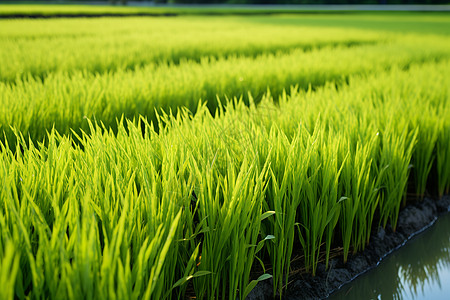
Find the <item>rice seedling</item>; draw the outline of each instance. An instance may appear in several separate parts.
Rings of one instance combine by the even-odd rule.
[[[273,278],[273,296],[283,297],[292,274],[292,257],[303,257],[303,268],[315,276],[320,261],[328,262],[335,246],[343,249],[345,261],[351,254],[364,249],[370,239],[373,223],[394,228],[413,172],[418,195],[424,195],[432,166],[436,164],[439,194],[447,193],[449,186],[449,138],[448,131],[449,83],[448,39],[431,36],[413,36],[370,44],[358,35],[359,44],[349,47],[347,38],[323,36],[326,47],[319,47],[319,40],[281,35],[279,39],[263,45],[256,35],[253,45],[233,45],[219,52],[220,44],[198,53],[198,43],[163,58],[150,54],[125,62],[124,52],[117,53],[118,67],[106,60],[90,70],[81,64],[71,71],[32,66],[22,74],[15,67],[11,69],[17,80],[0,85],[0,130],[5,131],[0,146],[0,278],[4,284],[0,298],[99,299],[184,299],[188,297],[215,299],[245,299],[260,281]],[[311,51],[289,50],[300,45],[315,45]],[[60,35],[70,34],[74,29],[61,28]],[[198,39],[204,41],[213,35],[213,30]],[[43,38],[49,38],[43,28],[37,28]],[[239,22],[228,20],[237,32]],[[194,34],[201,21],[189,29]],[[44,80],[33,78],[45,73]],[[273,52],[280,47],[290,51]],[[398,58],[385,52],[402,54]],[[418,37],[426,47],[413,40]],[[147,36],[140,32],[136,40]],[[78,23],[66,21],[69,27]]]
[[[387,123],[386,130],[381,135],[381,147],[380,151],[378,176],[380,192],[381,195],[379,208],[380,210],[380,222],[384,228],[389,218],[391,226],[395,231],[398,215],[402,202],[405,203],[402,199],[406,200],[406,190],[411,166],[411,159],[417,139],[418,134],[417,130],[408,132],[404,123],[401,128],[397,122],[397,129],[391,120]]]
[[[322,243],[326,241],[327,259],[329,256],[330,246],[333,232],[338,220],[340,208],[338,203],[343,199],[338,199],[338,180],[340,172],[340,168],[335,150],[337,150],[339,145],[339,139],[335,139],[331,137],[326,137],[321,129],[320,125],[317,125],[307,142],[311,155],[307,166],[306,177],[301,197],[303,198],[297,210],[299,215],[297,225],[299,239],[303,248],[306,270],[315,275]]]
[[[29,77],[43,79],[55,72],[62,72],[72,75],[80,72],[94,74],[104,74],[117,71],[134,70],[149,65],[178,64],[186,60],[198,62],[205,58],[224,58],[236,56],[254,58],[261,55],[288,53],[295,49],[307,51],[324,47],[372,44],[385,41],[387,37],[376,32],[366,32],[355,29],[349,30],[300,26],[278,26],[271,24],[261,24],[249,22],[247,18],[216,18],[181,17],[179,18],[128,18],[126,22],[116,18],[86,19],[82,20],[78,19],[36,20],[0,20],[0,57],[3,62],[0,66],[0,80],[11,83]]]
[[[274,212],[274,215],[265,227],[263,232],[269,233],[275,237],[273,242],[267,243],[266,248],[271,259],[271,264],[273,267],[273,292],[282,295],[284,283],[288,279],[295,235],[295,226],[297,218],[297,210],[302,200],[303,183],[306,175],[306,171],[309,164],[309,156],[311,151],[303,144],[303,135],[300,127],[298,133],[291,142],[283,133],[276,129],[272,130],[269,134],[268,139],[273,142],[273,155],[269,156],[271,171],[270,182],[266,193],[265,210]]]
[[[172,192],[175,188],[182,189],[183,185],[179,185],[170,178],[166,179],[154,177],[150,187],[136,178],[140,169],[126,166],[143,160],[142,151],[137,158],[131,148],[117,147],[121,140],[107,135],[84,139],[84,151],[73,149],[71,142],[52,133],[49,137],[50,145],[39,150],[31,145],[27,149],[23,140],[24,153],[11,159],[17,161],[7,173],[3,173],[7,183],[12,180],[20,182],[12,193],[5,194],[2,215],[11,230],[1,238],[13,238],[15,244],[25,244],[18,253],[22,257],[20,269],[24,274],[17,274],[16,290],[25,293],[32,287],[34,296],[63,297],[74,299],[82,297],[101,298],[138,298],[142,297],[159,299],[168,297],[167,293],[172,287],[178,253],[175,241],[182,232],[178,228],[182,213],[182,207]],[[12,153],[4,148],[1,154],[12,157]],[[99,152],[94,151],[97,146],[106,150]],[[134,138],[141,135],[136,129]],[[138,190],[138,185],[143,185],[142,191]],[[126,154],[129,159],[119,158]],[[25,217],[32,211],[32,216]]]
[[[425,110],[421,116],[417,115],[414,117],[418,118],[412,122],[418,122],[417,127],[418,127],[418,137],[412,158],[412,161],[414,173],[414,179],[416,187],[416,196],[420,199],[424,198],[428,177],[435,159],[435,148],[439,133],[437,118],[431,110]]]
[[[414,62],[418,63],[445,57],[448,47],[443,47],[445,43],[438,44],[434,49],[430,48],[422,49],[407,43],[403,45],[371,45],[349,48],[327,48],[306,53],[297,51],[284,55],[267,55],[256,58],[232,58],[215,60],[205,59],[200,63],[188,62],[175,66],[150,66],[134,71],[120,71],[102,76],[79,73],[72,76],[62,73],[51,74],[43,82],[31,78],[11,84],[0,83],[0,102],[5,104],[0,109],[0,124],[6,133],[6,138],[14,140],[14,134],[8,127],[12,126],[36,142],[45,138],[45,132],[54,127],[62,134],[69,134],[73,128],[79,135],[80,130],[88,130],[87,118],[103,122],[107,126],[116,130],[116,119],[122,116],[132,119],[142,115],[156,122],[155,110],[162,109],[167,110],[185,106],[194,113],[199,99],[207,101],[211,112],[217,107],[216,97],[225,95],[231,98],[251,93],[257,103],[268,88],[275,97],[294,84],[305,90],[310,86],[315,88],[324,84],[328,81],[334,81],[339,84],[345,82],[346,78],[353,74],[365,74],[369,72],[380,72],[395,65],[402,68]],[[386,50],[404,53],[403,57],[394,57],[386,54]],[[336,63],[334,56],[339,56],[340,60]]]
[[[447,118],[442,118],[439,123],[439,128],[438,130],[439,134],[437,139],[436,152],[436,161],[438,176],[438,191],[440,198],[445,194],[449,195],[450,189],[450,172],[448,167],[450,158],[450,147],[449,143],[450,139],[450,127]],[[447,107],[447,111],[446,115],[450,114]]]
[[[351,244],[354,252],[363,250],[369,239],[371,231],[373,218],[378,202],[376,181],[373,175],[372,164],[372,160],[374,160],[374,153],[373,149],[378,145],[378,139],[377,135],[373,133],[371,138],[365,141],[361,141],[349,139],[348,144],[343,148],[340,160],[343,161],[341,176],[339,179],[340,186],[339,191],[342,200],[341,219],[340,225],[342,234],[344,263],[347,260]]]

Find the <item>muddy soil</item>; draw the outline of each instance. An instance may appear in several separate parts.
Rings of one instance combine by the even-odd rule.
[[[434,223],[439,215],[449,211],[450,205],[450,196],[444,196],[441,200],[435,200],[430,198],[426,198],[422,201],[409,205],[400,211],[396,233],[388,224],[385,229],[380,227],[372,233],[369,244],[363,252],[349,257],[348,262],[344,264],[341,256],[330,260],[329,270],[325,270],[325,263],[319,264],[316,276],[312,276],[308,274],[299,275],[289,278],[290,282],[288,289],[283,298],[289,300],[322,299],[327,297],[338,288],[378,265],[382,259],[406,243],[410,238],[426,229]],[[272,299],[272,284],[270,279],[259,283],[246,299],[250,300],[263,299]]]

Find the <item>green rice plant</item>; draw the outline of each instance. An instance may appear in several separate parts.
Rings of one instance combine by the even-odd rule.
[[[344,162],[337,160],[337,154],[341,146],[341,140],[339,136],[337,137],[329,137],[326,142],[327,148],[323,153],[324,158],[323,167],[324,172],[321,189],[322,197],[328,198],[328,203],[327,224],[325,240],[325,262],[327,270],[330,257],[330,253],[336,226],[338,223],[342,209],[342,201],[346,199],[341,196],[338,200],[339,194],[339,182],[343,167],[344,167]]]
[[[107,123],[84,121],[87,134],[69,121],[71,109],[66,109],[59,120],[48,110],[39,120],[30,105],[26,115],[16,112],[21,123],[28,119],[42,139],[38,142],[20,130],[5,132],[10,137],[0,144],[0,275],[5,284],[1,297],[34,298],[78,298],[183,299],[187,297],[244,299],[260,281],[274,276],[275,293],[283,294],[291,271],[290,258],[303,253],[305,268],[314,275],[321,258],[327,263],[334,247],[344,246],[346,258],[351,250],[363,249],[370,237],[370,230],[377,211],[382,223],[390,222],[394,229],[411,161],[429,152],[424,148],[418,152],[414,145],[427,142],[437,130],[434,148],[437,168],[448,169],[446,155],[439,154],[448,142],[446,133],[449,77],[445,75],[450,63],[444,58],[447,50],[408,49],[411,45],[390,47],[412,54],[401,60],[381,55],[376,66],[363,60],[378,56],[382,47],[368,46],[341,49],[339,53],[348,58],[370,48],[374,50],[348,73],[348,81],[339,79],[329,82],[341,68],[322,66],[303,75],[316,74],[323,84],[306,89],[300,84],[287,92],[280,89],[272,95],[234,98],[225,105],[190,102],[195,113],[174,103],[173,111],[155,113],[152,119],[118,120],[112,128]],[[133,108],[124,102],[107,102],[91,104],[112,118],[116,112]],[[281,83],[256,71],[265,60],[251,65],[248,60],[235,58],[243,66],[253,66],[254,83],[259,80],[276,84]],[[37,131],[53,123],[71,133],[63,136],[53,129],[46,133]],[[291,63],[294,72],[296,56],[269,58],[274,65],[281,62]],[[338,53],[336,49],[309,52],[320,61],[321,55]],[[36,100],[34,104],[43,109],[58,102],[42,103]],[[59,79],[48,86],[56,88],[65,78],[52,75]],[[0,106],[3,115],[9,117],[10,113],[5,106]],[[425,159],[421,169],[427,170],[430,159]],[[23,104],[17,97],[10,108]],[[14,123],[7,118],[2,129]],[[48,125],[39,127],[41,120],[48,120]],[[301,247],[293,250],[297,237]],[[20,85],[5,85],[12,91]],[[38,95],[41,84],[32,87]],[[108,111],[108,105],[117,106],[115,110]],[[77,105],[69,101],[59,105]],[[320,77],[325,69],[331,73]],[[243,84],[236,89],[248,90]],[[208,61],[204,67],[215,65]]]
[[[66,19],[46,20],[0,20],[0,58],[3,62],[0,66],[0,80],[11,83],[29,77],[44,79],[53,72],[63,72],[71,75],[81,72],[91,74],[103,74],[117,71],[134,70],[147,65],[177,64],[187,60],[198,62],[205,58],[225,58],[233,56],[255,58],[261,55],[289,53],[293,50],[309,50],[326,47],[370,44],[385,41],[387,37],[376,32],[370,32],[353,29],[341,29],[300,26],[287,26],[252,22],[247,18],[235,18],[212,17],[205,18],[193,17],[181,17],[177,18],[129,18],[125,20],[118,18]]]
[[[14,291],[15,282],[17,275],[19,271],[20,261],[20,255],[18,255],[13,243],[9,241],[3,242],[5,241],[1,241],[0,266],[0,274],[3,285],[2,290],[0,293],[0,297],[3,299],[14,299],[15,294]],[[1,226],[6,225],[2,217]]]
[[[266,237],[259,241],[261,221],[270,214],[261,212],[268,169],[267,161],[261,165],[258,155],[250,144],[245,147],[241,144],[232,142],[238,132],[232,129],[225,131],[222,126],[226,128],[235,121],[233,113],[227,118],[213,120],[205,105],[200,105],[195,117],[189,122],[182,121],[190,117],[186,110],[175,117],[165,114],[160,120],[170,125],[160,134],[167,135],[166,143],[172,149],[181,147],[185,150],[176,155],[189,157],[187,165],[195,178],[193,193],[195,200],[198,234],[196,238],[200,244],[200,253],[197,272],[210,275],[194,278],[194,289],[198,297],[235,299],[237,297],[244,299],[259,281],[272,277],[267,274],[263,274],[253,281],[250,277],[250,273],[256,253],[260,251],[265,241],[272,237]],[[251,128],[247,129],[243,123],[237,123],[237,128],[244,134],[252,134]],[[177,138],[180,146],[173,147],[173,142]],[[261,143],[261,139],[256,139],[256,143]],[[225,122],[230,124],[220,124]]]
[[[439,123],[439,134],[437,139],[436,150],[436,160],[438,176],[438,189],[439,197],[442,197],[444,194],[448,195],[450,191],[450,171],[448,167],[450,164],[450,128],[449,123],[447,118],[442,118]],[[448,107],[447,109],[447,116],[448,114]]]
[[[385,129],[381,134],[381,144],[379,161],[378,180],[380,187],[380,202],[379,206],[380,214],[380,223],[384,228],[389,220],[394,231],[396,229],[397,221],[400,208],[402,203],[402,199],[406,199],[406,190],[411,166],[411,158],[417,141],[418,131],[417,129],[411,132],[408,132],[407,124],[401,124],[402,120],[398,120],[396,125],[391,118],[387,123]]]
[[[255,164],[248,163],[245,159],[240,170],[233,170],[231,163],[226,175],[218,174],[213,165],[200,169],[199,165],[192,166],[202,180],[197,194],[200,207],[199,217],[205,220],[204,238],[202,244],[202,257],[198,270],[212,272],[211,276],[196,280],[196,289],[200,297],[216,298],[220,297],[224,298],[235,299],[237,295],[243,300],[248,293],[247,288],[255,250],[252,245],[256,245],[257,239],[259,235],[260,219],[262,212],[262,191],[264,187],[263,180],[266,172],[265,170],[260,174],[255,173]],[[218,184],[217,180],[224,183]]]
[[[419,74],[428,74],[427,78],[418,75],[420,71],[414,68],[414,74],[404,78],[402,76],[407,73],[400,74],[395,70],[381,80],[388,93],[382,94],[371,100],[379,101],[383,99],[383,103],[374,103],[374,107],[368,108],[367,102],[361,102],[361,98],[351,98],[355,93],[359,97],[364,94],[372,97],[373,88],[378,89],[379,85],[373,85],[371,80],[359,86],[353,84],[353,91],[347,93],[345,89],[340,89],[338,93],[346,96],[340,98],[335,95],[321,94],[317,90],[318,96],[301,102],[291,99],[291,103],[282,103],[288,107],[283,118],[296,114],[295,107],[300,105],[304,109],[310,102],[319,101],[317,105],[321,110],[321,117],[338,130],[348,127],[348,123],[352,120],[354,115],[376,120],[378,124],[381,139],[372,145],[367,155],[373,161],[365,166],[372,171],[370,177],[364,177],[364,190],[369,193],[369,197],[362,197],[362,199],[375,199],[366,202],[366,209],[361,208],[355,211],[358,215],[365,211],[367,216],[359,218],[364,224],[357,225],[355,231],[359,232],[365,230],[365,234],[353,234],[353,230],[349,231],[348,244],[356,243],[362,248],[368,242],[374,213],[378,206],[376,199],[378,199],[376,192],[379,188],[384,198],[380,198],[381,206],[385,212],[381,213],[383,221],[391,220],[391,224],[395,229],[398,212],[405,189],[410,167],[411,154],[414,147],[417,133],[415,129],[408,131],[403,130],[402,135],[392,133],[403,127],[394,124],[385,119],[385,115],[392,115],[393,112],[399,123],[409,124],[408,118],[402,117],[404,109],[404,103],[398,100],[397,95],[400,91],[403,97],[419,108],[415,111],[423,111],[423,106],[438,105],[437,100],[442,101],[441,90],[432,90],[425,88],[431,84],[440,84],[445,86],[440,79],[429,75],[440,73],[435,69],[436,65],[432,64],[435,71],[430,70]],[[356,126],[360,130],[350,129],[345,130],[356,135],[350,139],[352,145],[357,145],[356,140],[363,138],[366,134],[361,135],[368,127],[367,120]],[[332,97],[333,101],[338,103],[335,109],[332,104],[329,109],[321,109],[327,106],[328,97]],[[393,84],[389,86],[388,82],[394,82],[403,86],[399,89],[395,89]],[[367,90],[363,93],[354,91],[355,87]],[[345,120],[345,125],[332,120]],[[381,161],[379,161],[378,152],[381,147]],[[340,99],[346,99],[343,105],[339,104]],[[375,138],[376,128],[372,132],[372,137]],[[414,82],[409,83],[411,77],[414,78]],[[313,97],[313,94],[307,94],[306,97]],[[341,213],[340,221],[345,218]],[[369,182],[372,187],[366,188]],[[426,102],[418,102],[425,98]],[[347,156],[343,153],[342,160]],[[336,118],[336,112],[341,116]],[[365,146],[370,140],[364,142]],[[408,95],[414,96],[413,100]],[[356,192],[350,186],[351,191]],[[361,240],[353,242],[353,239]],[[349,204],[348,208],[354,207]],[[385,132],[389,137],[384,136]],[[343,194],[344,199],[348,200]]]
[[[200,181],[196,193],[199,203],[199,219],[204,220],[203,225],[202,257],[199,266],[199,270],[212,272],[211,276],[200,278],[193,282],[199,297],[236,299],[237,295],[242,300],[251,291],[250,273],[254,258],[257,251],[256,246],[259,238],[262,212],[263,193],[265,186],[265,177],[267,173],[267,167],[257,172],[256,161],[250,162],[245,156],[240,167],[234,164],[230,154],[226,152],[226,173],[222,174],[215,166],[214,156],[200,165],[194,162],[192,167]]]
[[[273,267],[273,290],[274,296],[278,293],[281,297],[283,292],[283,288],[288,279],[295,235],[295,226],[297,218],[297,210],[302,200],[302,189],[309,163],[309,149],[306,148],[303,141],[305,132],[299,128],[296,135],[293,140],[289,141],[287,137],[276,128],[270,131],[268,138],[273,144],[272,154],[269,158],[271,169],[271,174],[269,186],[267,189],[264,205],[265,210],[274,212],[274,216],[270,219],[270,223],[264,227],[264,231],[273,235],[276,238],[266,246]]]
[[[91,5],[82,5],[74,3],[67,5],[57,5],[59,4],[48,5],[24,3],[8,4],[9,3],[1,5],[0,14],[5,16],[19,14],[19,15],[40,16],[65,15],[73,15],[82,14],[89,15],[104,14],[108,15],[112,14],[123,13],[136,14],[140,12],[155,12],[159,11],[151,8],[141,8],[121,6]],[[164,14],[164,11],[160,12]]]
[[[446,42],[433,40],[432,47],[422,48],[407,40],[403,44],[371,45],[354,47],[326,48],[306,53],[297,50],[285,55],[263,55],[256,58],[229,57],[225,59],[202,59],[200,63],[189,61],[176,65],[148,66],[131,71],[120,71],[101,75],[85,74],[79,71],[71,76],[65,73],[55,73],[48,76],[44,82],[30,78],[20,80],[13,84],[0,83],[0,102],[5,103],[0,108],[0,123],[8,139],[14,140],[14,134],[8,127],[12,126],[34,141],[40,141],[45,138],[45,131],[54,127],[62,134],[69,134],[73,128],[79,135],[81,129],[85,131],[89,130],[86,118],[103,122],[106,126],[117,130],[116,119],[122,116],[132,119],[142,115],[156,123],[155,109],[175,110],[184,106],[195,113],[199,99],[206,100],[211,111],[215,111],[217,104],[216,97],[226,95],[230,98],[251,93],[257,103],[269,87],[275,98],[293,84],[304,90],[310,86],[316,88],[331,80],[341,85],[351,75],[382,71],[395,65],[402,68],[414,63],[438,59],[448,55]],[[386,55],[387,52],[397,52],[405,54],[400,57]],[[339,62],[335,61],[334,57],[340,57]]]
[[[12,280],[16,279],[15,292],[23,299],[31,289],[33,297],[41,297],[78,299],[82,297],[95,298],[136,298],[165,299],[178,279],[173,276],[179,273],[177,261],[179,247],[176,242],[184,234],[179,225],[183,215],[182,205],[187,197],[183,197],[183,188],[190,185],[178,184],[173,175],[161,178],[149,169],[150,177],[142,177],[138,163],[150,166],[148,151],[134,152],[132,141],[142,140],[141,131],[136,128],[130,135],[124,131],[118,137],[108,134],[101,136],[100,128],[94,129],[92,138],[82,137],[84,150],[74,149],[70,140],[58,137],[55,133],[49,134],[50,146],[37,149],[31,144],[27,147],[22,138],[20,144],[24,152],[14,155],[3,146],[2,156],[11,162],[10,169],[2,173],[6,185],[1,189],[4,194],[1,217],[9,231],[2,231],[2,240],[12,239],[15,245],[25,244],[18,252],[21,258],[20,270]],[[165,174],[170,175],[175,165],[165,164],[163,169]],[[127,145],[120,142],[124,139],[128,140]],[[193,271],[185,269],[188,276]],[[14,187],[11,191],[4,189]]]
[[[412,118],[413,126],[417,126],[418,130],[418,136],[412,157],[412,161],[416,188],[416,195],[420,200],[424,197],[426,189],[427,181],[429,175],[433,164],[435,160],[435,150],[439,132],[439,124],[436,119],[434,111],[428,108],[427,110],[417,111],[417,115]]]
[[[320,10],[279,6],[270,8],[265,6],[224,6],[218,5],[204,6],[200,5],[184,6],[114,6],[73,4],[57,5],[47,4],[32,4],[28,1],[13,4],[10,0],[0,6],[0,17],[5,18],[23,17],[48,19],[65,17],[134,16],[158,16],[162,18],[169,15],[172,20],[175,15],[179,18],[183,16],[201,16],[208,18],[215,16],[228,16],[228,18],[239,16],[255,19],[251,21],[258,24],[310,26],[337,27],[346,29],[357,28],[368,30],[377,30],[384,33],[397,32],[405,33],[414,32],[433,34],[448,34],[448,17],[445,12],[409,12],[404,11],[398,12],[393,12],[345,10],[338,12],[334,10]]]
[[[326,242],[327,259],[329,257],[330,245],[332,238],[332,234],[337,223],[340,210],[338,195],[338,181],[340,170],[338,166],[337,157],[335,151],[339,144],[338,139],[326,138],[323,133],[320,125],[316,125],[315,130],[306,142],[310,150],[310,158],[302,193],[302,200],[297,210],[298,211],[297,224],[299,240],[303,248],[306,270],[315,275],[322,243]]]
[[[373,149],[378,146],[378,136],[372,133],[372,137],[367,140],[363,145],[363,141],[350,139],[347,145],[341,149],[341,162],[344,160],[339,184],[340,186],[339,191],[342,201],[340,224],[342,235],[343,248],[344,254],[342,255],[346,263],[351,245],[354,253],[363,249],[369,240],[371,231],[373,218],[378,202],[376,181],[373,175],[372,164],[373,158]]]

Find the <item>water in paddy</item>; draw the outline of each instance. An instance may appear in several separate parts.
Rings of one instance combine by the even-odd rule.
[[[450,296],[450,213],[440,217],[434,225],[410,241],[404,246],[387,257],[374,269],[361,276],[329,297],[331,299],[359,300],[364,299],[429,299],[438,300],[442,299],[449,300]]]

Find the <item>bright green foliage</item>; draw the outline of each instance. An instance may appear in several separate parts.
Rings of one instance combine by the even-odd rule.
[[[33,16],[43,16],[63,14],[69,15],[86,14],[99,14],[99,13],[108,15],[112,14],[123,13],[136,14],[140,12],[153,12],[156,10],[152,8],[141,8],[114,6],[96,5],[53,5],[31,4],[9,4],[0,6],[0,15],[6,15],[23,14]],[[164,13],[165,11],[160,12]]]
[[[392,120],[388,124],[387,131],[383,133],[381,144],[380,163],[378,173],[381,197],[380,202],[380,210],[383,217],[379,219],[384,228],[389,220],[391,225],[395,230],[400,207],[402,202],[401,199],[406,196],[405,191],[407,186],[411,165],[410,165],[412,153],[417,140],[417,130],[407,133],[406,128],[402,128],[395,126]]]
[[[8,149],[2,148],[2,158],[11,164],[3,164],[2,213],[2,243],[11,240],[16,245],[24,245],[16,250],[16,255],[21,256],[20,270],[17,276],[15,289],[19,296],[31,288],[34,296],[75,299],[84,298],[138,298],[150,296],[156,299],[164,298],[171,285],[170,276],[176,272],[177,246],[172,243],[182,232],[177,225],[182,221],[183,187],[170,180],[154,176],[150,186],[143,172],[143,166],[156,165],[155,157],[144,155],[144,151],[135,152],[132,141],[141,134],[136,130],[129,137],[130,144],[121,146],[120,137],[97,135],[84,142],[84,151],[72,148],[71,142],[52,133],[48,147],[39,149],[32,146],[14,156]],[[98,146],[104,151],[94,151]],[[177,190],[182,194],[172,193]]]
[[[245,95],[249,92],[258,100],[268,88],[275,97],[294,84],[305,90],[310,86],[316,87],[331,81],[342,83],[351,75],[383,71],[394,66],[406,69],[410,64],[441,59],[448,56],[448,43],[433,38],[428,42],[433,44],[424,48],[411,39],[403,39],[401,43],[368,45],[350,47],[326,48],[306,53],[300,50],[294,50],[288,54],[267,54],[256,58],[240,57],[230,57],[226,59],[204,59],[199,63],[187,61],[178,65],[147,66],[133,71],[119,71],[102,75],[84,74],[79,72],[70,77],[63,73],[55,73],[48,76],[44,82],[31,78],[20,80],[13,84],[0,83],[0,102],[5,103],[0,108],[0,123],[10,140],[14,136],[8,127],[13,126],[33,140],[43,140],[46,131],[54,127],[61,133],[68,134],[72,129],[79,133],[79,129],[88,130],[87,119],[100,120],[108,127],[115,128],[117,118],[125,117],[131,119],[142,115],[155,122],[155,110],[162,108],[166,110],[184,106],[194,112],[199,99],[207,100],[212,112],[217,106],[216,95],[234,97]],[[391,52],[404,53],[399,57],[390,55]]]
[[[0,273],[2,283],[4,288],[0,291],[0,297],[3,299],[13,299],[15,294],[14,288],[17,275],[19,271],[20,263],[20,255],[18,255],[13,243],[7,240],[4,246],[2,241],[1,249],[2,253],[0,253],[1,263],[0,267],[1,275]],[[1,225],[4,226],[4,220],[2,217],[2,221]]]
[[[253,58],[264,54],[289,53],[294,49],[309,50],[330,46],[352,46],[379,42],[395,38],[395,35],[382,35],[377,32],[370,32],[354,29],[317,28],[305,26],[284,26],[249,22],[247,18],[231,17],[225,18],[209,17],[205,18],[191,17],[179,17],[175,18],[128,18],[123,22],[116,18],[70,19],[42,20],[18,20],[10,21],[0,20],[0,58],[3,62],[0,66],[0,81],[11,82],[30,77],[44,79],[55,71],[67,73],[71,75],[79,73],[103,74],[118,71],[141,69],[148,65],[173,65],[187,60],[198,62],[206,58],[224,58],[232,56]]]
[[[440,118],[438,133],[439,131],[436,148],[436,161],[438,177],[438,188],[439,196],[441,197],[445,194],[449,194],[450,190],[450,169],[447,167],[450,163],[450,123],[448,118]],[[443,108],[444,114],[446,116],[450,115],[450,110],[448,104],[447,107]]]
[[[278,7],[269,8],[265,7],[237,6],[211,5],[204,6],[200,5],[176,6],[121,6],[95,5],[76,4],[76,0],[71,3],[63,5],[41,4],[14,4],[0,5],[0,15],[9,16],[19,15],[20,16],[40,17],[63,16],[108,16],[112,15],[127,16],[141,15],[148,16],[163,16],[167,15],[171,16],[186,15],[228,15],[232,14],[241,15],[249,15],[286,14],[293,14],[311,12],[311,10],[297,9]],[[121,3],[117,0],[116,3]]]
[[[91,63],[35,69],[32,65],[24,74],[9,64],[18,80],[0,83],[0,127],[5,133],[0,148],[0,274],[2,299],[184,299],[191,296],[209,299],[244,299],[260,281],[273,277],[273,294],[282,297],[289,282],[292,258],[301,257],[306,271],[315,274],[321,260],[327,265],[335,248],[343,249],[344,261],[353,253],[364,249],[377,225],[396,227],[399,210],[405,202],[408,186],[412,181],[419,195],[426,194],[432,171],[436,169],[439,194],[447,193],[450,186],[449,119],[450,79],[449,42],[447,38],[432,36],[400,36],[368,43],[370,36],[350,46],[343,37],[324,36],[322,45],[310,36],[296,39],[276,28],[281,37],[265,44],[260,36],[252,37],[254,45],[234,44],[220,52],[225,43],[203,50],[194,42],[182,52],[161,57],[143,55],[126,62],[125,49],[109,62],[98,57],[100,69],[91,68]],[[212,30],[199,35],[199,42],[214,35]],[[181,44],[169,43],[161,49],[178,49]],[[117,68],[110,63],[124,58]],[[58,61],[50,54],[47,61]]]
[[[336,155],[340,140],[330,137],[326,138],[322,133],[321,129],[317,124],[315,130],[308,143],[311,147],[310,151],[311,155],[310,162],[307,166],[306,178],[300,204],[298,208],[300,214],[298,220],[298,232],[300,241],[303,247],[305,259],[305,266],[307,271],[311,270],[312,274],[315,274],[319,259],[320,249],[323,241],[326,239],[327,243],[327,257],[330,247],[331,239],[334,228],[338,219],[339,210],[338,191],[338,181],[340,169]]]
[[[351,139],[344,145],[340,159],[343,163],[340,181],[340,193],[342,198],[341,221],[341,228],[344,253],[344,261],[347,261],[348,253],[352,244],[354,252],[364,249],[365,244],[369,241],[373,217],[378,203],[376,185],[375,179],[373,175],[372,162],[375,158],[377,149],[379,145],[378,137],[376,131],[372,131],[371,136],[365,138],[365,140]],[[351,124],[354,126],[352,132],[363,131],[356,129],[359,124]]]
[[[278,290],[282,293],[283,279],[288,277],[289,269],[295,235],[295,225],[297,217],[297,210],[302,198],[301,194],[311,151],[304,145],[302,128],[299,128],[298,135],[290,142],[284,133],[274,126],[269,133],[269,140],[273,141],[271,153],[268,153],[271,167],[271,182],[267,188],[265,210],[274,212],[274,216],[270,218],[264,228],[264,232],[272,234],[275,238],[272,242],[267,243],[266,247],[271,259],[271,263],[273,267],[274,279],[274,293]],[[261,153],[267,153],[264,149],[260,149]],[[264,146],[264,142],[260,146]]]
[[[281,260],[293,254],[294,227],[298,229],[298,236],[303,248],[306,268],[314,273],[323,249],[328,257],[333,241],[339,241],[334,228],[342,228],[344,251],[363,248],[369,238],[374,212],[378,207],[382,219],[394,219],[406,187],[403,181],[390,186],[388,172],[400,172],[402,180],[406,178],[417,128],[409,133],[393,130],[395,124],[387,122],[374,129],[376,115],[393,114],[398,125],[407,121],[401,111],[386,110],[397,98],[384,95],[385,106],[370,106],[370,102],[364,102],[367,108],[342,120],[340,114],[361,105],[361,99],[377,92],[371,86],[376,75],[366,78],[356,78],[338,91],[331,85],[314,92],[293,92],[291,97],[284,96],[277,105],[265,98],[259,107],[246,107],[241,100],[221,110],[213,118],[205,106],[200,106],[194,119],[185,111],[176,117],[164,116],[159,118],[161,131],[157,134],[148,123],[143,122],[142,128],[127,123],[127,131],[121,124],[117,135],[97,127],[91,127],[91,136],[83,135],[75,148],[70,139],[50,133],[48,145],[36,148],[21,141],[22,152],[12,153],[6,144],[0,155],[2,187],[2,272],[16,275],[8,286],[21,296],[32,288],[33,295],[74,298],[83,297],[103,298],[148,297],[156,299],[184,295],[187,281],[194,279],[195,293],[200,296],[233,298],[245,296],[256,282],[251,281],[251,268],[262,249],[271,259],[277,289],[281,291],[289,272],[289,260]],[[443,75],[429,76],[429,71],[449,68],[449,62],[415,67],[406,72],[394,70],[383,75],[391,90],[398,81],[432,100],[434,91],[427,89],[428,80],[439,80],[444,85],[448,79]],[[386,157],[400,155],[403,148],[406,159],[385,166]],[[400,142],[394,152],[380,145],[388,142],[391,137]],[[326,125],[322,122],[308,123],[311,118],[322,119],[321,110],[326,117],[335,116]],[[417,75],[424,84],[412,86],[407,79]],[[430,104],[417,101],[417,115]],[[335,103],[324,107],[315,97]],[[21,258],[19,271],[16,267],[18,254]],[[19,249],[12,257],[11,248]]]
[[[418,198],[423,199],[425,192],[427,183],[427,179],[435,159],[435,148],[439,133],[439,122],[436,121],[437,117],[433,110],[427,110],[423,111],[423,115],[415,115],[417,119],[413,121],[418,128],[418,141],[414,152],[412,161],[414,172],[414,176],[416,188],[416,193]]]

